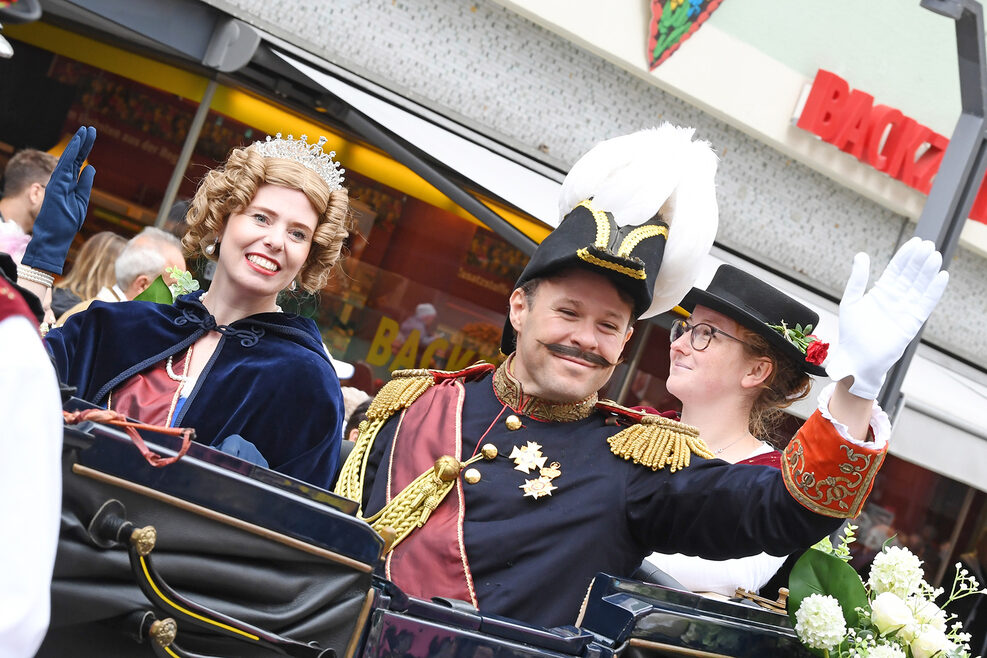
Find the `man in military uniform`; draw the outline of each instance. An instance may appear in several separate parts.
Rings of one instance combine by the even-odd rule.
[[[575,165],[563,187],[564,219],[537,249],[512,293],[502,349],[511,356],[498,368],[483,363],[455,373],[423,370],[398,372],[373,401],[356,445],[339,478],[336,492],[361,501],[361,513],[392,543],[383,568],[386,576],[412,596],[444,596],[470,601],[481,610],[548,626],[571,624],[596,572],[629,575],[653,549],[723,559],[766,551],[781,555],[805,548],[859,512],[886,451],[886,423],[877,423],[875,441],[866,442],[873,404],[839,388],[824,410],[809,419],[785,456],[783,470],[757,466],[732,466],[714,458],[692,427],[597,400],[631,335],[634,320],[670,309],[690,289],[700,257],[709,249],[717,222],[711,184],[716,160],[705,143],[691,141],[692,132],[667,126],[602,143]]]

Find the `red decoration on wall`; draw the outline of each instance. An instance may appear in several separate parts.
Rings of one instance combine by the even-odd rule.
[[[852,90],[844,79],[830,72],[819,69],[796,125],[922,193],[928,194],[945,152],[949,140],[894,108],[882,104],[875,105],[873,96],[859,90]],[[982,181],[979,192],[969,218],[987,224],[987,186]]]
[[[663,62],[707,20],[723,0],[651,0],[652,19],[649,28],[648,52],[649,70],[653,70]]]

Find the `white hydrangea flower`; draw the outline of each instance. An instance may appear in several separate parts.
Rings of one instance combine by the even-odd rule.
[[[872,564],[868,584],[874,593],[892,592],[903,599],[918,593],[924,578],[920,559],[905,548],[897,547],[889,547],[875,557]]]
[[[871,649],[867,654],[867,658],[907,658],[905,653],[902,649],[895,645],[880,645]]]
[[[846,624],[838,601],[833,596],[813,594],[803,600],[796,614],[796,632],[801,641],[810,648],[829,650],[841,643],[846,633]]]
[[[920,627],[931,627],[941,632],[945,632],[947,627],[947,621],[945,612],[938,607],[935,603],[922,597],[914,597],[909,597],[906,602],[914,617],[915,623]]]

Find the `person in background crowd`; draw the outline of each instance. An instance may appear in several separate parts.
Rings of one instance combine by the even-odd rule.
[[[189,231],[183,242],[187,250],[218,262],[211,290],[180,296],[173,305],[144,302],[96,303],[47,335],[46,342],[62,381],[77,388],[77,396],[150,424],[195,428],[197,440],[319,486],[327,486],[335,472],[341,438],[343,410],[339,384],[313,320],[280,312],[276,299],[283,290],[299,286],[310,293],[322,289],[339,257],[348,224],[348,199],[338,164],[316,143],[279,137],[234,150],[221,168],[208,172],[197,189],[188,217]]]
[[[458,372],[401,370],[377,395],[355,445],[339,476],[335,492],[360,502],[360,513],[376,527],[394,529],[383,572],[405,593],[424,598],[440,596],[469,601],[482,612],[513,617],[549,627],[573,623],[596,573],[630,575],[652,551],[681,552],[722,560],[772,550],[785,554],[806,548],[860,512],[887,449],[887,422],[871,423],[879,380],[908,345],[942,294],[947,279],[931,243],[907,244],[868,294],[866,255],[856,261],[840,316],[840,343],[834,350],[832,375],[837,381],[788,447],[781,468],[728,464],[714,457],[693,426],[598,400],[632,334],[634,321],[673,308],[688,292],[716,231],[716,207],[712,183],[717,161],[707,143],[692,141],[693,130],[668,125],[601,143],[574,165],[562,187],[559,225],[540,244],[515,285],[500,349],[509,357],[498,367],[481,363]],[[844,470],[847,450],[865,458],[849,481]],[[701,380],[706,373],[698,368],[683,376]]]
[[[0,375],[0,449],[4,457],[0,464],[0,523],[9,531],[0,545],[0,561],[3,571],[0,588],[0,656],[33,656],[48,628],[50,608],[49,593],[58,537],[61,505],[61,463],[62,429],[61,402],[55,374],[38,334],[40,305],[32,295],[14,285],[16,267],[8,255],[0,255]],[[14,540],[13,533],[21,533],[22,540]],[[27,302],[33,302],[37,308],[30,309]]]
[[[349,438],[349,432],[350,420],[357,409],[361,407],[366,408],[365,402],[367,405],[372,396],[357,388],[349,386],[342,386],[342,392],[345,412],[343,425],[345,429],[343,435],[344,440]]]
[[[170,268],[186,269],[180,241],[171,234],[153,227],[147,227],[127,242],[114,264],[115,282],[108,286],[101,287],[94,296],[85,299],[63,313],[59,318],[56,326],[64,325],[68,318],[88,308],[93,301],[115,302],[132,300],[149,287],[158,276],[163,276],[166,284],[174,284],[174,279],[166,270]]]
[[[682,402],[681,422],[696,427],[715,457],[734,464],[758,464],[781,468],[781,453],[762,438],[782,409],[807,396],[811,388],[811,375],[826,375],[822,365],[828,346],[810,335],[820,320],[815,312],[771,286],[734,266],[724,265],[718,269],[707,289],[693,289],[680,305],[692,314],[688,320],[676,320],[671,328],[670,371],[665,387]],[[716,562],[693,556],[655,553],[647,560],[690,590],[733,596],[739,586],[751,592],[758,592],[784,563],[786,557],[764,554]]]
[[[149,225],[139,233],[130,239],[114,266],[117,277],[115,289],[105,291],[111,295],[124,297],[115,301],[124,301],[132,299],[143,292],[160,276],[164,276],[165,283],[171,285],[175,281],[166,270],[170,267],[185,270],[185,258],[182,254],[182,243],[172,234]]]
[[[153,227],[146,227],[129,241],[115,264],[116,282],[116,294],[122,292],[125,300],[132,300],[147,288],[159,276],[163,276],[166,284],[174,284],[174,279],[166,270],[170,267],[185,271],[185,261],[179,239],[167,232]]]
[[[356,406],[348,417],[344,433],[344,440],[355,442],[357,438],[359,430],[359,426],[362,421],[366,419],[366,413],[373,399],[367,396],[367,398]]]
[[[24,149],[13,156],[8,162],[4,172],[3,196],[0,200],[0,252],[9,253],[16,262],[20,262],[30,238],[34,223],[45,197],[46,186],[57,161],[55,157],[47,153],[32,149]]]
[[[111,231],[102,231],[90,237],[83,245],[75,259],[70,272],[52,291],[51,310],[58,319],[68,310],[84,300],[95,298],[102,289],[112,287],[116,282],[115,263],[127,243],[126,239]]]
[[[419,346],[427,346],[439,336],[432,332],[437,316],[437,312],[434,306],[429,303],[422,303],[417,305],[414,315],[408,317],[401,323],[398,340],[399,343],[407,339],[413,331],[419,331]]]

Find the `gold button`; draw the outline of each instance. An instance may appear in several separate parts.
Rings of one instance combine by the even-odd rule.
[[[520,419],[517,415],[512,414],[505,419],[505,424],[508,430],[514,431],[519,429],[522,427],[522,423]]]
[[[498,455],[498,450],[496,446],[492,443],[488,443],[483,445],[481,452],[485,460],[490,460],[495,459]]]
[[[481,474],[476,468],[470,468],[465,471],[464,476],[465,481],[469,484],[474,484],[478,483],[481,479]]]

